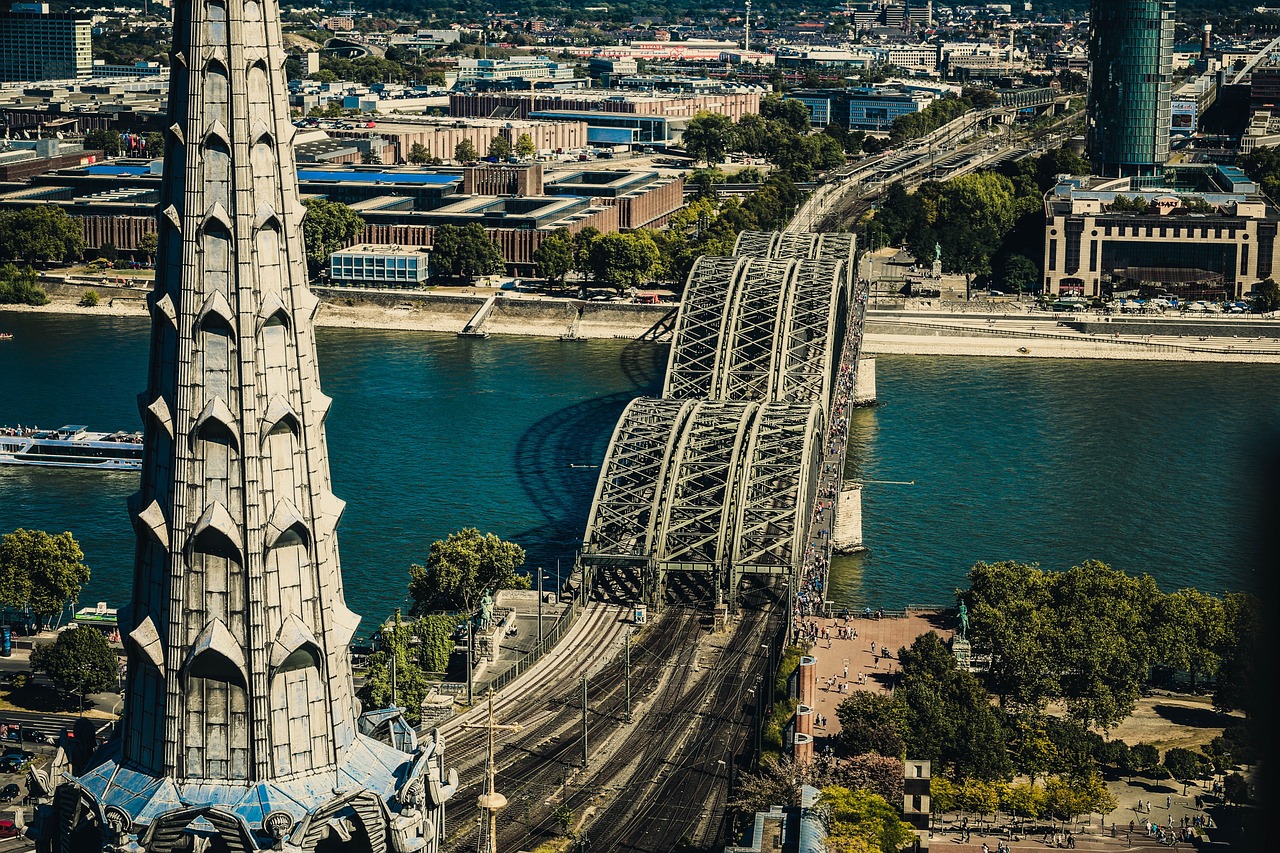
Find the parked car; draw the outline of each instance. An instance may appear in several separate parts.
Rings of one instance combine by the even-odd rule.
[[[11,838],[19,836],[22,833],[12,820],[5,819],[0,821],[0,838]]]
[[[19,786],[14,783],[9,783],[0,789],[0,802],[10,802],[19,795],[20,791]]]
[[[9,773],[15,773],[19,772],[26,761],[21,755],[7,755],[0,758],[0,772]]]

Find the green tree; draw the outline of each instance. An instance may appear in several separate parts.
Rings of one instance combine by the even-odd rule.
[[[627,233],[613,233],[600,236],[592,242],[589,254],[589,262],[595,280],[611,282],[620,292],[629,287],[638,287],[651,278],[659,266],[661,258],[655,243],[647,231],[634,231]]]
[[[62,612],[68,603],[74,602],[90,575],[90,569],[83,564],[83,551],[69,532],[53,535],[44,531],[19,529],[0,538],[0,602],[16,609],[29,608],[41,626],[50,618]]]
[[[303,231],[310,274],[314,277],[327,268],[331,254],[352,243],[363,230],[366,222],[353,210],[344,204],[319,198],[303,201],[307,209],[303,221]]]
[[[505,589],[529,589],[529,578],[515,572],[524,563],[525,551],[517,544],[503,541],[491,533],[482,535],[476,528],[465,528],[431,544],[425,567],[417,564],[410,567],[410,595],[413,600],[412,613],[418,615],[439,611],[473,613],[484,593]]]
[[[123,136],[119,131],[104,129],[96,129],[86,132],[83,142],[85,149],[92,150],[101,150],[108,157],[119,157],[123,148]]]
[[[93,628],[76,628],[60,632],[53,643],[37,643],[33,648],[31,656],[31,669],[46,673],[57,689],[66,694],[79,696],[82,708],[88,694],[108,691],[116,686],[120,675],[117,655],[101,632]]]
[[[928,632],[915,640],[910,648],[899,651],[902,675],[894,694],[906,707],[906,753],[914,757],[928,758],[943,772],[955,777],[985,780],[1004,780],[1013,774],[1005,746],[1005,737],[996,709],[991,706],[987,692],[973,674],[956,666],[955,658],[935,632]]]
[[[590,275],[594,272],[591,263],[591,250],[594,243],[602,234],[595,226],[585,226],[572,235],[572,240],[574,256],[573,269],[580,274],[586,276]]]
[[[80,223],[58,206],[42,204],[22,209],[0,212],[0,254],[7,258],[24,261],[28,264],[43,262],[70,262],[80,259],[84,249],[83,231]]]
[[[1045,797],[1043,789],[1035,786],[1034,782],[1020,782],[1004,786],[1000,800],[1000,808],[1005,811],[1020,819],[1033,818],[1039,816],[1043,810]]]
[[[1015,293],[1020,294],[1039,281],[1039,266],[1024,254],[1014,254],[1006,257],[1003,263],[1002,282],[1005,286],[1012,289]]]
[[[88,289],[84,291],[79,304],[82,307],[96,307],[100,301],[100,297],[96,290]]]
[[[521,133],[517,138],[515,149],[515,153],[522,158],[531,158],[537,156],[537,149],[529,133]]]
[[[468,138],[464,138],[457,143],[454,152],[454,160],[459,163],[473,162],[479,159],[479,154],[473,142]]]
[[[1226,636],[1226,614],[1223,601],[1193,589],[1184,589],[1161,597],[1153,607],[1153,622],[1151,634],[1155,660],[1172,669],[1190,674],[1192,691],[1196,690],[1197,678],[1200,674],[1214,675],[1221,664],[1221,652]]]
[[[148,132],[145,138],[146,153],[149,158],[158,158],[163,157],[165,149],[165,142],[163,134],[156,132]]]
[[[903,735],[906,725],[905,708],[891,696],[863,691],[858,691],[840,703],[835,710],[842,729],[836,738],[836,746],[842,756],[854,756],[871,753],[902,759],[905,751]]]
[[[983,816],[994,814],[999,807],[1004,785],[977,779],[964,779],[956,786],[956,807],[963,812],[969,812]]]
[[[446,224],[433,229],[431,266],[437,275],[465,279],[469,282],[480,276],[495,274],[501,271],[505,263],[503,255],[479,223],[470,223],[462,227]]]
[[[683,143],[687,152],[697,160],[705,161],[709,165],[721,163],[734,140],[735,132],[732,120],[726,115],[704,111],[697,114],[688,123],[683,138]]]
[[[1271,277],[1255,285],[1252,303],[1252,309],[1254,313],[1268,313],[1280,310],[1280,285]]]
[[[1173,778],[1184,785],[1183,795],[1187,787],[1193,779],[1202,778],[1207,775],[1210,769],[1210,763],[1208,758],[1201,754],[1182,747],[1169,748],[1164,757],[1163,764]]]
[[[426,147],[420,143],[414,143],[411,147],[407,158],[409,162],[415,165],[425,165],[430,159],[431,155]]]
[[[143,235],[138,244],[138,250],[143,253],[148,263],[153,262],[158,250],[158,233],[151,232]]]
[[[718,193],[716,189],[717,184],[723,183],[727,180],[724,172],[714,166],[709,168],[697,169],[692,172],[689,178],[688,184],[695,188],[695,199],[714,199],[718,197]]]
[[[38,275],[30,267],[20,270],[12,264],[4,264],[0,269],[0,304],[25,304],[38,306],[48,304],[49,300],[46,291],[37,285]]]
[[[1225,802],[1229,804],[1243,804],[1249,802],[1249,786],[1244,776],[1239,773],[1232,773],[1225,777],[1223,797]]]
[[[362,152],[361,157],[362,164],[367,165],[381,165],[382,161],[381,156],[377,150],[372,148]]]
[[[1160,764],[1160,755],[1158,749],[1152,744],[1141,742],[1130,747],[1130,753],[1133,769],[1145,775]]]
[[[573,241],[565,229],[560,229],[542,238],[533,254],[533,258],[538,274],[553,286],[563,286],[567,274],[572,270],[574,261]]]
[[[874,849],[887,853],[895,853],[915,838],[911,827],[900,819],[898,810],[878,795],[865,791],[854,791],[838,786],[829,786],[822,789],[819,805],[827,810],[829,835],[836,839],[846,838],[861,839]]]
[[[931,814],[944,814],[957,809],[958,795],[957,787],[948,777],[934,774],[930,782]]]
[[[393,621],[379,632],[380,649],[367,659],[365,681],[359,692],[359,697],[366,708],[378,710],[393,707],[403,708],[405,719],[416,725],[421,721],[421,708],[428,691],[428,682],[415,654],[411,650],[412,626],[402,622],[400,612],[397,608]]]
[[[490,142],[488,149],[488,156],[496,159],[500,161],[505,160],[512,152],[511,142],[501,135],[496,135]]]
[[[1146,200],[1140,197],[1133,197],[1121,195],[1117,195],[1108,206],[1109,213],[1134,213],[1139,214],[1146,213],[1150,205]]]
[[[775,95],[769,95],[762,99],[760,106],[760,115],[766,121],[779,121],[796,133],[807,133],[811,127],[811,118],[809,109],[804,102]]]

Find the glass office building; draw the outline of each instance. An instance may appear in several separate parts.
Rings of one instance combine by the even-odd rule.
[[[1174,3],[1170,0],[1093,0],[1091,8],[1091,31],[1090,46],[1091,76],[1088,95],[1088,152],[1096,172],[1104,176],[1125,177],[1158,173],[1169,158],[1174,32]]]

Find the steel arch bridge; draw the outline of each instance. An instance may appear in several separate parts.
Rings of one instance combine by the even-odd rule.
[[[828,418],[851,310],[861,310],[853,295],[854,235],[746,232],[739,236],[733,257],[701,256],[692,268],[676,322],[662,398],[636,398],[624,411],[611,438],[592,503],[581,560],[584,567],[631,567],[639,569],[650,600],[659,601],[666,571],[713,572],[730,602],[743,574],[793,575],[802,566],[820,473]]]

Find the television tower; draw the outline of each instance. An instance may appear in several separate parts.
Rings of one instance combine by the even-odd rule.
[[[744,43],[744,53],[749,52],[750,48],[751,6],[752,8],[751,0],[745,0],[745,10]]]

